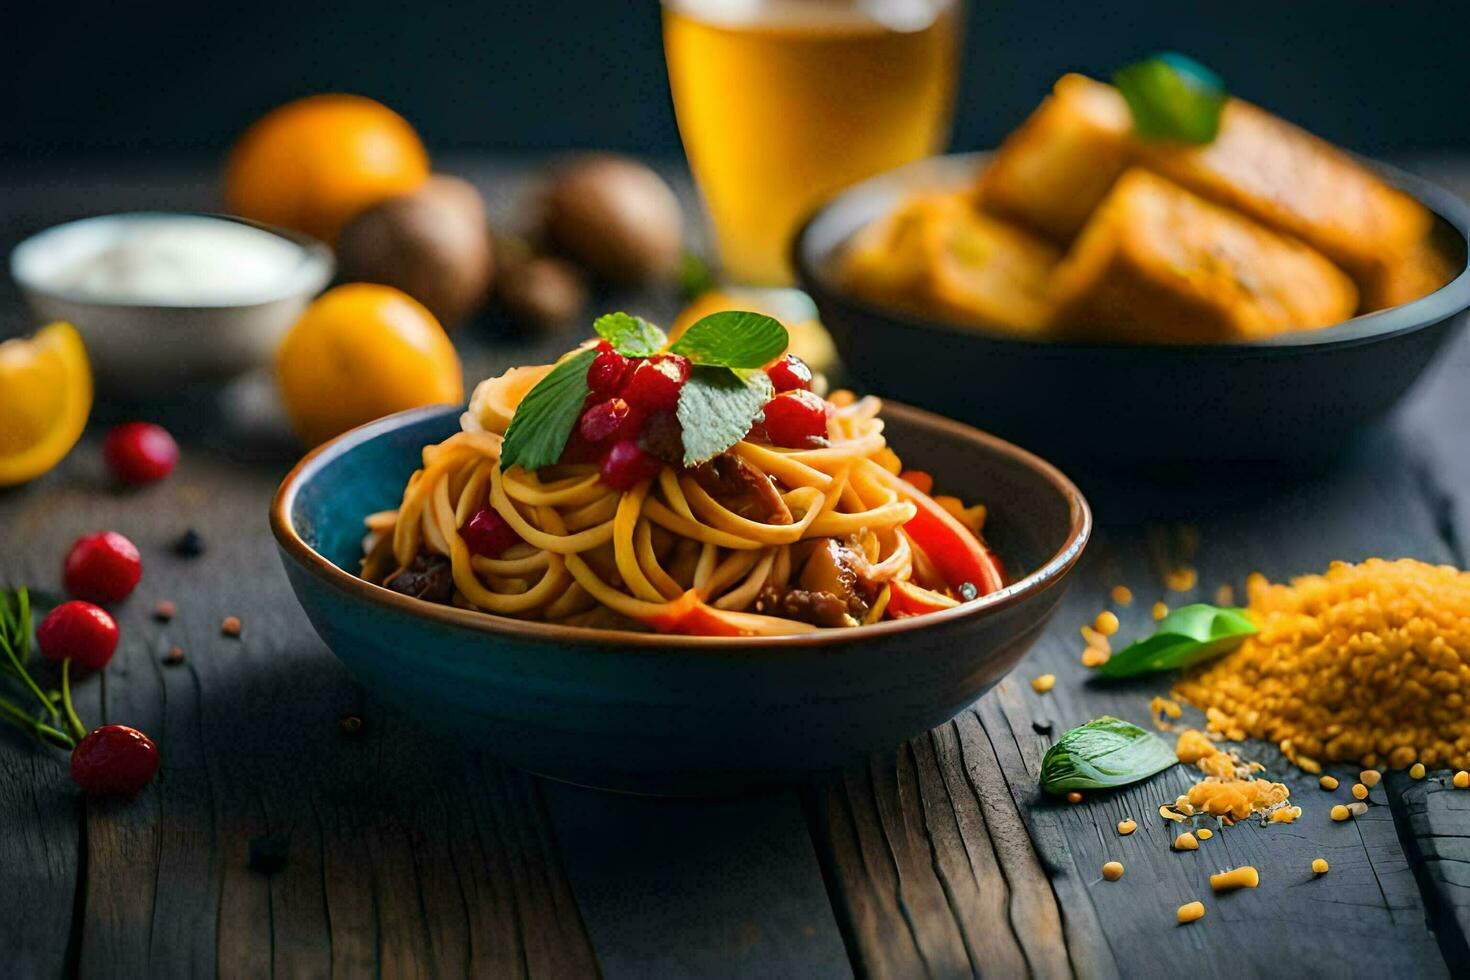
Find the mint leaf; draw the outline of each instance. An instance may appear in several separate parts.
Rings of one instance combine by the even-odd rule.
[[[695,364],[749,369],[760,368],[785,352],[790,340],[786,330],[775,318],[749,311],[722,311],[705,316],[690,326],[671,346],[670,351],[686,357]]]
[[[602,315],[593,324],[594,330],[613,347],[616,352],[628,357],[647,357],[660,351],[667,342],[666,334],[657,326],[641,318],[621,312]]]
[[[1206,604],[1192,604],[1170,612],[1160,623],[1154,634],[1115,653],[1097,669],[1102,675],[1113,678],[1122,678],[1150,672],[1185,668],[1233,650],[1259,630],[1242,609],[1214,607]]]
[[[1044,755],[1040,770],[1040,788],[1049,793],[1062,793],[1073,790],[1118,787],[1143,780],[1173,765],[1178,760],[1175,752],[1159,737],[1135,725],[1110,716],[1104,716],[1066,732]]]
[[[1228,98],[1222,81],[1216,74],[1188,57],[1175,53],[1164,53],[1124,67],[1115,73],[1112,79],[1128,104],[1137,135],[1144,140],[1171,140],[1189,144],[1206,144],[1214,140],[1218,133],[1222,111]]]
[[[562,361],[527,393],[517,408],[506,432],[501,455],[502,470],[518,465],[529,471],[557,462],[580,415],[589,390],[586,378],[589,367],[597,355],[596,350],[588,349]]]
[[[682,427],[685,467],[692,467],[713,458],[743,439],[755,422],[762,417],[762,408],[774,395],[772,383],[763,371],[736,372],[717,367],[695,365],[680,394],[676,415]]]

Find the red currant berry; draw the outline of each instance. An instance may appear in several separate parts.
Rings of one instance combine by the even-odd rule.
[[[590,366],[587,375],[587,383],[592,393],[598,397],[607,398],[619,393],[633,365],[631,359],[615,352],[610,348],[599,353]]]
[[[139,551],[129,539],[115,532],[107,531],[84,536],[76,541],[66,557],[64,565],[64,581],[67,591],[76,597],[99,603],[118,601],[126,597],[138,583],[143,571]]]
[[[43,657],[46,661],[58,664],[69,659],[88,669],[99,670],[105,667],[112,657],[118,642],[118,628],[112,617],[102,608],[85,601],[72,600],[61,604],[49,612],[37,629],[37,641]]]
[[[502,516],[492,509],[485,508],[476,512],[460,530],[461,535],[472,554],[488,558],[497,558],[512,546],[523,541],[519,535]]]
[[[142,789],[156,774],[160,761],[158,749],[154,742],[141,732],[128,726],[109,724],[93,730],[72,750],[70,770],[73,781],[87,794],[97,796],[130,795]]]
[[[794,390],[810,390],[813,375],[808,365],[795,355],[787,354],[768,369],[767,373],[777,393]]]
[[[811,448],[813,440],[825,437],[831,406],[823,399],[813,393],[803,390],[794,390],[779,394],[764,405],[764,427],[773,444],[788,448]]]
[[[604,456],[601,463],[601,477],[603,482],[616,490],[627,490],[644,480],[656,475],[662,464],[657,458],[647,453],[633,439],[622,439],[615,443]]]
[[[640,362],[628,378],[624,386],[623,397],[632,405],[651,411],[674,408],[677,404],[680,391],[690,375],[690,362],[680,355],[658,355]]]
[[[107,466],[119,481],[129,484],[145,484],[163,479],[173,470],[179,455],[179,448],[169,433],[160,426],[145,422],[129,422],[113,427],[106,436],[103,445],[103,455]]]
[[[600,443],[611,437],[624,431],[628,426],[633,410],[624,399],[615,397],[594,404],[585,411],[579,419],[578,430],[583,439],[590,443]]]

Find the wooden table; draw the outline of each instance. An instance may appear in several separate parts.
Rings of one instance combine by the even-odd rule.
[[[1058,618],[1016,674],[952,722],[854,770],[760,797],[694,802],[605,795],[529,777],[439,739],[368,699],[313,633],[290,593],[266,525],[266,505],[290,454],[239,436],[194,396],[158,411],[181,433],[186,455],[170,481],[135,493],[107,487],[96,442],[117,407],[100,404],[87,439],[54,474],[0,496],[0,579],[56,590],[62,553],[76,534],[111,526],[141,547],[147,572],[136,594],[118,609],[124,640],[109,672],[105,710],[95,680],[82,685],[81,714],[138,725],[159,741],[166,762],[160,779],[132,801],[83,801],[67,780],[65,756],[9,732],[0,737],[0,971],[10,976],[231,974],[638,976],[1042,976],[1442,975],[1470,965],[1470,794],[1451,791],[1441,773],[1419,783],[1390,773],[1359,820],[1331,823],[1328,796],[1262,745],[1249,749],[1288,782],[1306,814],[1293,826],[1237,825],[1185,856],[1168,850],[1173,828],[1155,812],[1190,782],[1180,769],[1082,805],[1059,804],[1037,793],[1036,768],[1054,733],[1106,712],[1141,721],[1166,679],[1102,687],[1080,665],[1078,627],[1106,605],[1110,585],[1129,584],[1139,599],[1121,612],[1124,638],[1148,630],[1151,602],[1165,598],[1157,563],[1197,534],[1201,598],[1257,569],[1275,578],[1322,569],[1330,560],[1405,555],[1466,565],[1470,526],[1470,337],[1461,338],[1393,420],[1326,475],[1236,471],[1185,492],[1087,483],[1101,526]],[[67,216],[128,207],[209,207],[208,174],[158,172],[11,176],[0,181],[0,244]],[[472,328],[460,340],[471,378],[566,347],[566,339],[498,340]],[[513,208],[526,168],[458,160],[487,191],[502,223]],[[1212,899],[1207,873],[1249,862],[1262,871],[1259,889]],[[1421,159],[1408,165],[1467,191],[1470,165]],[[274,874],[249,866],[251,841],[283,842],[287,860]],[[171,542],[193,526],[209,547],[193,561],[172,554]],[[1201,924],[1176,927],[1174,908],[1198,897],[1210,908]],[[0,295],[0,334],[24,326],[13,291]],[[178,618],[163,625],[149,615],[163,597],[178,603]],[[1122,882],[1103,883],[1098,870],[1110,858],[1128,866]],[[1026,683],[1042,671],[1058,675],[1054,691],[1038,696]],[[220,635],[224,615],[242,617],[241,639]],[[1120,839],[1113,826],[1125,816],[1139,821],[1136,834]],[[668,303],[632,300],[635,308],[666,316]],[[338,730],[344,714],[364,719],[355,736]],[[1326,856],[1332,872],[1314,881],[1309,863]],[[181,666],[163,660],[172,644],[187,652]]]

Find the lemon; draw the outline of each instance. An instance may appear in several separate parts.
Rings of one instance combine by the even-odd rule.
[[[91,370],[82,340],[71,324],[58,322],[47,326],[28,339],[13,339],[0,344],[0,486],[16,485],[42,475],[60,462],[80,438],[89,415],[93,394]]]
[[[388,286],[354,283],[333,288],[313,302],[282,340],[276,356],[277,379],[286,410],[303,442],[314,446],[354,427],[395,412],[424,405],[461,403],[464,397],[461,364],[454,347],[433,315],[410,296]]]

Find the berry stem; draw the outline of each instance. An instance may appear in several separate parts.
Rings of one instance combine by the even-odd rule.
[[[75,711],[72,702],[69,679],[69,671],[71,658],[66,658],[62,664],[62,699],[68,724],[75,739],[79,741],[86,736],[86,731]]]
[[[59,714],[55,706],[44,694],[27,672],[21,659],[11,644],[7,643],[0,643],[9,662],[6,666],[23,684],[35,697],[47,711],[53,721],[59,721]]]
[[[0,717],[35,736],[39,739],[70,751],[75,747],[75,740],[68,734],[34,719],[7,699],[0,697]]]

